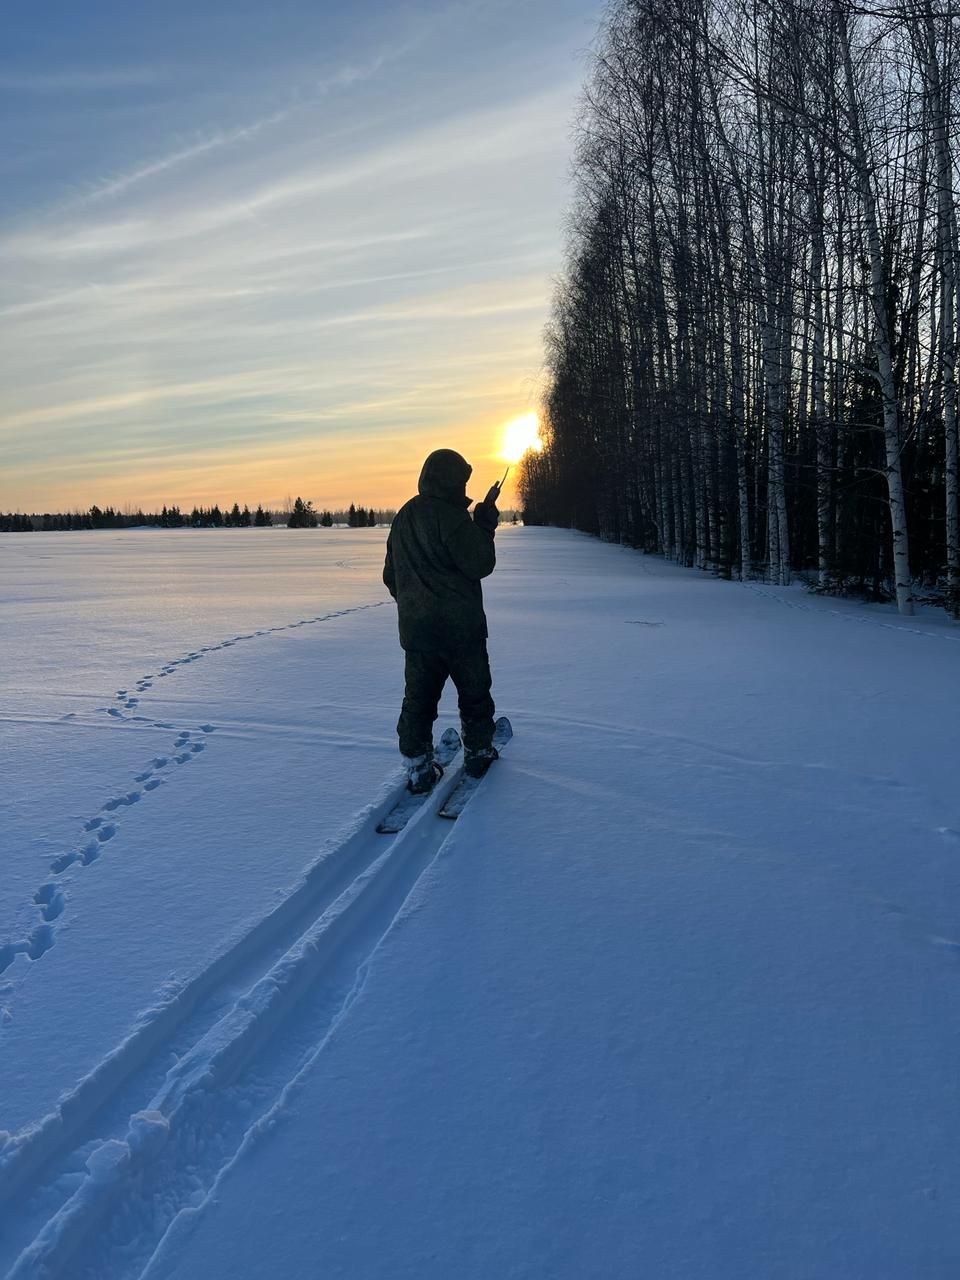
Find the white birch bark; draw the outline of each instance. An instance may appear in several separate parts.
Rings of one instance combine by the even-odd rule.
[[[897,604],[899,613],[910,616],[913,612],[908,533],[902,471],[899,407],[894,377],[892,344],[887,307],[888,282],[884,262],[874,174],[869,157],[851,50],[847,17],[839,1],[834,6],[842,55],[845,93],[845,112],[855,151],[855,176],[864,217],[864,232],[870,267],[870,294],[875,348],[878,366],[877,379],[881,391],[888,497],[893,545],[893,564]]]

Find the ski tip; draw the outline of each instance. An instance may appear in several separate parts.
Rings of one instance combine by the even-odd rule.
[[[513,735],[513,730],[510,720],[504,716],[500,716],[495,723],[494,736],[494,742],[505,743],[511,739]]]
[[[455,728],[449,727],[443,733],[441,739],[441,743],[446,746],[459,748],[461,741],[460,735]]]

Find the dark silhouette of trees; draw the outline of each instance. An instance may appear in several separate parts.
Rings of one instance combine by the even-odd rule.
[[[857,7],[845,0],[784,0],[765,6],[746,0],[616,0],[604,20],[583,102],[569,256],[546,337],[549,380],[544,400],[545,451],[526,456],[519,479],[525,519],[572,526],[714,572],[783,582],[802,570],[823,590],[893,598],[906,614],[919,584],[940,587],[945,604],[960,617],[957,364],[958,323],[957,110],[958,28],[944,0]]]
[[[393,513],[352,505],[349,511],[315,511],[312,502],[297,498],[288,511],[279,515],[260,504],[252,514],[248,505],[235,502],[224,511],[217,503],[211,507],[194,506],[187,517],[176,504],[164,505],[159,512],[145,513],[141,510],[120,512],[111,506],[103,508],[95,505],[85,512],[28,514],[24,513],[0,513],[0,532],[62,531],[112,529],[151,526],[173,529],[189,526],[195,529],[265,527],[282,522],[293,528],[331,528],[338,524],[356,527],[373,527],[381,523],[390,523]]]
[[[317,528],[318,518],[309,499],[306,503],[298,495],[295,502],[287,523],[289,528]]]

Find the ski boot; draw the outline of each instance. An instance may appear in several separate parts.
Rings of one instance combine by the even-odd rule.
[[[487,747],[477,749],[465,748],[464,755],[464,774],[468,777],[479,779],[483,777],[493,762],[499,758],[499,753],[496,748],[491,745]]]
[[[415,757],[403,757],[403,761],[407,775],[407,789],[411,794],[418,795],[425,794],[432,790],[443,774],[444,770],[434,759],[432,750]]]

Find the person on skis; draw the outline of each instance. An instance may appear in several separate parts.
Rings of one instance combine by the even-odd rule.
[[[459,453],[445,448],[428,455],[419,478],[418,495],[408,501],[396,515],[388,539],[382,580],[398,606],[399,639],[405,654],[405,691],[397,732],[411,793],[429,792],[443,772],[433,757],[433,728],[442,691],[449,676],[458,692],[464,750],[464,773],[480,778],[498,754],[492,742],[495,725],[481,580],[493,572],[496,560],[494,538],[499,519],[499,485],[494,485],[470,516],[466,485],[473,469]]]

